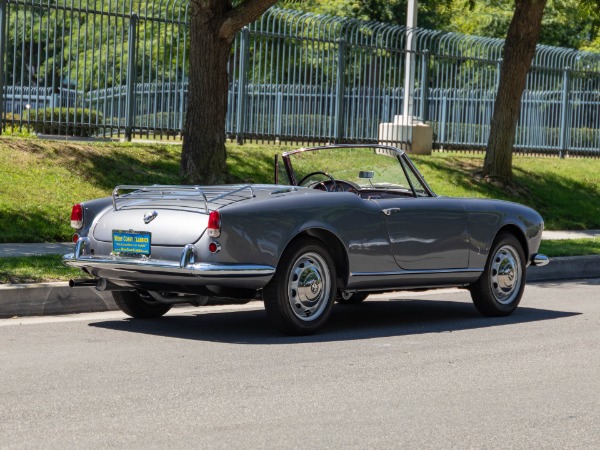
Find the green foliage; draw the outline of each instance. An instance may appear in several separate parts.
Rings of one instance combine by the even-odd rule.
[[[99,125],[102,121],[102,117],[100,113],[94,110],[79,108],[47,108],[35,110],[25,110],[22,115],[22,121],[31,126],[36,133],[56,135],[67,135],[84,137],[88,137],[94,134],[98,129]]]
[[[600,254],[600,238],[590,238],[588,239],[560,240],[542,241],[540,248],[540,253],[550,257],[556,257],[582,255],[591,255]]]
[[[545,45],[582,49],[589,49],[590,45],[598,38],[600,29],[600,14],[597,8],[590,8],[590,2],[583,2],[579,0],[550,0],[547,4],[543,18],[539,43]],[[449,30],[472,35],[501,38],[505,38],[514,10],[514,0],[482,0],[474,3],[473,8],[462,6],[456,2],[453,16]]]
[[[378,21],[402,25],[406,25],[407,0],[314,0],[298,1],[288,0],[278,5],[288,8],[321,14],[325,14],[368,21]],[[453,14],[451,7],[452,1],[444,0],[439,1],[431,0],[420,0],[418,18],[420,27],[432,29],[442,29],[450,25]]]
[[[514,12],[514,0],[448,0],[440,1],[424,0],[419,2],[418,22],[419,27],[444,31],[452,31],[472,35],[489,37],[504,38]],[[548,0],[541,30],[540,44],[596,51],[600,51],[600,13],[597,0]],[[287,0],[279,6],[321,14],[327,14],[364,20],[372,20],[404,25],[406,21],[407,0],[315,0],[299,1]]]

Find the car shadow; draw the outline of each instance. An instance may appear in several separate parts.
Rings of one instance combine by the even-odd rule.
[[[289,336],[283,335],[271,325],[264,310],[218,312],[203,314],[170,315],[158,319],[144,320],[126,319],[90,323],[89,326],[112,330],[202,341],[238,344],[271,345],[283,344],[340,341],[449,332],[565,318],[580,314],[576,312],[568,312],[522,307],[518,308],[511,316],[493,318],[481,316],[470,303],[438,300],[404,299],[400,301],[376,301],[370,300],[358,305],[336,305],[328,323],[319,334],[308,336]]]

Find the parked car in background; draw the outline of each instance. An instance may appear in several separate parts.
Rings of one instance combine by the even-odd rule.
[[[508,315],[516,309],[524,292],[527,266],[548,264],[548,259],[538,252],[544,224],[539,214],[527,206],[496,200],[453,198],[436,195],[402,149],[380,145],[337,145],[301,149],[284,153],[275,163],[275,185],[179,186],[117,186],[109,198],[86,201],[73,207],[71,224],[77,231],[75,253],[64,256],[64,262],[93,276],[93,280],[71,280],[72,287],[93,285],[100,290],[112,290],[116,305],[133,318],[160,317],[176,303],[202,305],[214,300],[240,302],[256,298],[264,300],[266,312],[274,324],[288,334],[309,334],[321,329],[330,317],[335,303],[358,303],[374,292],[446,287],[469,288],[475,307],[486,316]]]

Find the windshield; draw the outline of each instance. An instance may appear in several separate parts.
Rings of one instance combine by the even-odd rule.
[[[295,181],[291,179],[290,174],[282,174],[281,181],[287,180],[291,184],[309,185],[313,182],[326,180],[330,177],[334,179],[349,182],[363,190],[381,189],[386,190],[396,190],[406,192],[415,192],[417,196],[429,196],[427,190],[409,164],[402,161],[401,152],[390,148],[372,146],[368,147],[329,147],[293,152],[287,156]]]

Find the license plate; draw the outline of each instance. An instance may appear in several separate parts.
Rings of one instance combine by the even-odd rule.
[[[151,245],[151,232],[113,230],[112,236],[113,248],[113,252],[116,253],[132,255],[150,255]]]

